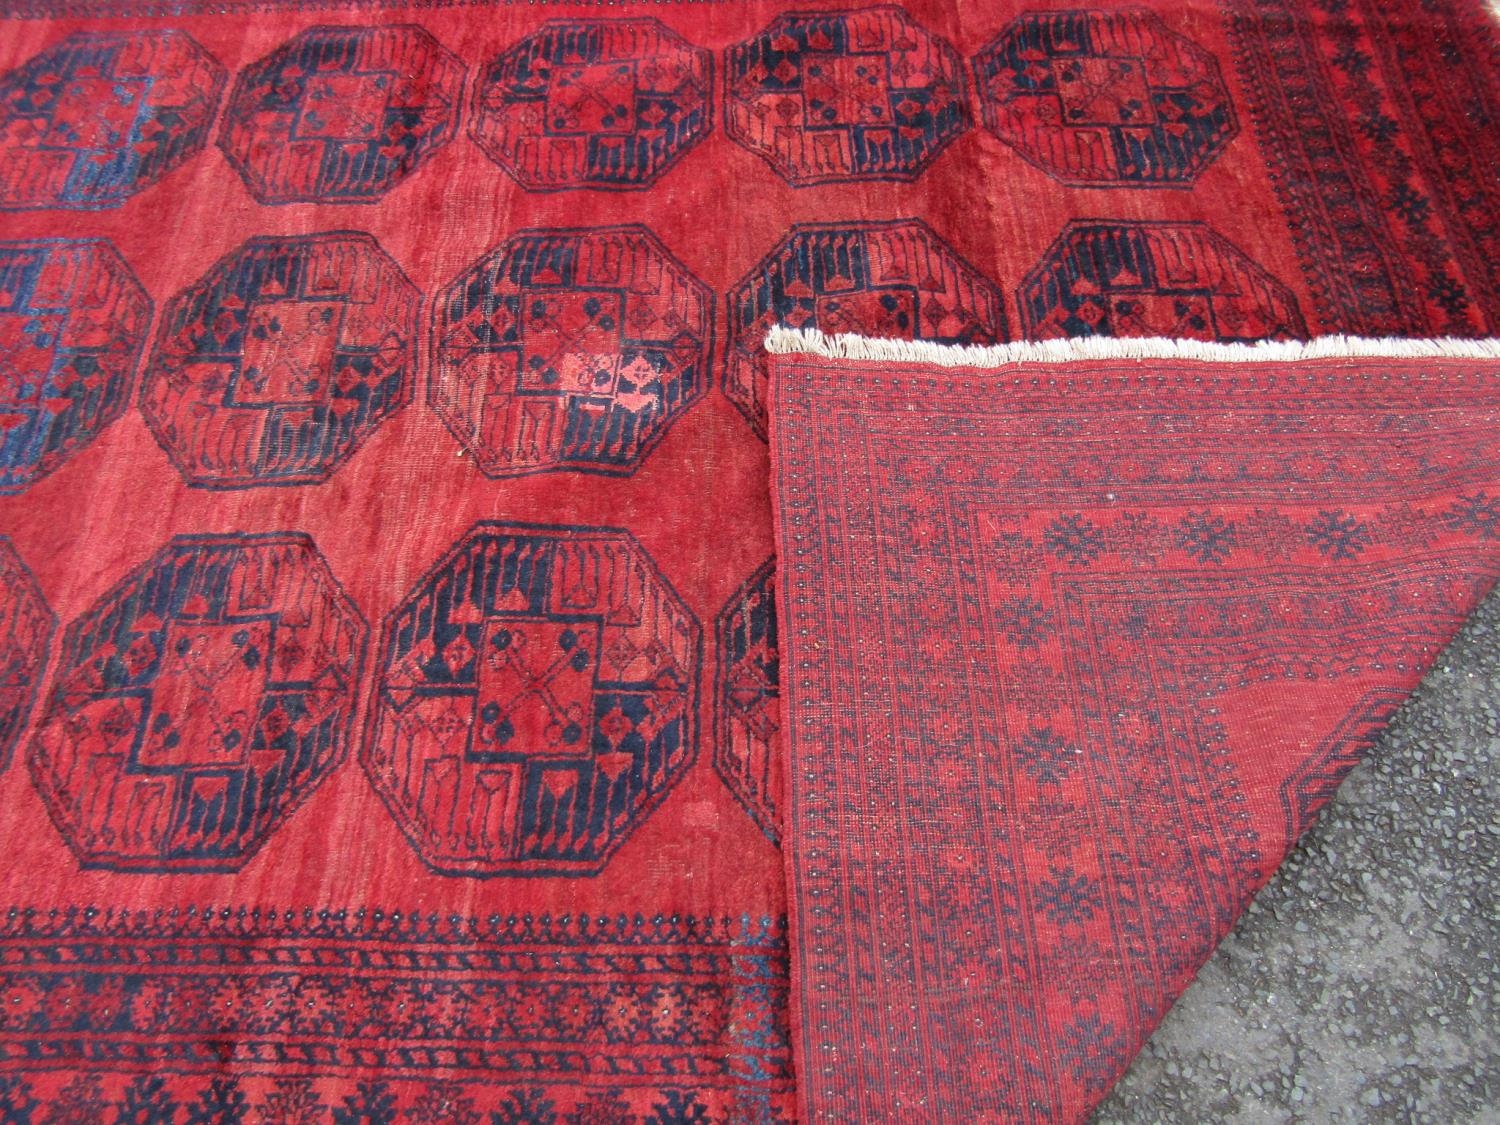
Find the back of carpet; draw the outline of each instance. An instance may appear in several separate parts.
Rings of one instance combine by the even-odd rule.
[[[1172,344],[948,349],[782,333],[775,346],[833,354],[783,354],[774,361],[771,422],[788,786],[784,839],[791,892],[794,1043],[801,1105],[807,1120],[1079,1120],[1096,1102],[1500,572],[1500,345],[1379,345],[1204,349]]]

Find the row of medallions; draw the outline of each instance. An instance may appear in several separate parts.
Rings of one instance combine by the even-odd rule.
[[[224,489],[321,483],[412,396],[417,377],[421,293],[369,234],[345,231],[303,236],[252,238],[167,302],[137,396],[133,389],[151,327],[153,302],[109,241],[58,239],[0,244],[0,419],[0,493],[22,491],[87,445],[137,397],[147,424],[184,479],[193,486]],[[560,470],[629,475],[710,385],[716,297],[644,226],[518,233],[457,276],[430,304],[427,402],[482,471],[493,478]],[[723,392],[765,437],[765,333],[776,324],[956,344],[987,344],[1009,339],[1000,290],[921,221],[797,225],[727,296],[727,343],[721,358]],[[1204,223],[1085,221],[1070,224],[1016,291],[1025,336],[1170,336],[1225,341],[1306,336],[1295,295]]]
[[[619,529],[480,523],[458,541],[386,619],[358,760],[423,862],[437,873],[471,876],[594,875],[679,781],[697,757],[701,627],[633,536]],[[368,627],[308,535],[178,536],[70,624],[26,752],[31,777],[56,827],[85,866],[124,871],[230,871],[239,869],[347,757],[364,680]],[[778,669],[769,561],[752,575],[718,616],[713,766],[770,839],[777,840],[775,737]],[[0,539],[0,768],[26,729],[57,625],[32,574],[4,536]]]
[[[1238,132],[1230,98],[1215,57],[1144,10],[1031,12],[1018,17],[970,61],[979,114],[990,131],[1031,163],[1063,182],[1101,186],[1189,185]],[[724,54],[723,110],[726,133],[796,186],[852,179],[913,179],[974,122],[965,67],[954,49],[893,5],[851,11],[787,13]],[[264,204],[376,201],[459,133],[468,67],[421,26],[401,24],[372,27],[313,27],[238,73],[218,128],[217,143],[254,198]],[[470,98],[468,135],[527,190],[645,188],[712,130],[713,58],[653,19],[552,21],[483,64]],[[225,68],[183,31],[79,33],[40,53],[0,81],[0,208],[96,208],[117,206],[202,150],[213,128],[228,78]]]

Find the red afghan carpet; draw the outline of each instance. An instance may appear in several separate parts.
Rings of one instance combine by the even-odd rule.
[[[1167,336],[1223,342],[1325,335],[1482,337],[1500,332],[1500,71],[1495,31],[1478,0],[1208,0],[1070,9],[1033,1],[376,4],[314,0],[5,0],[0,5],[0,892],[0,1120],[39,1125],[463,1125],[754,1122],[866,1112],[804,1057],[817,1036],[789,992],[816,979],[788,940],[780,674],[768,468],[765,334],[776,325],[980,346],[1023,338]],[[1042,1039],[1069,1025],[1026,991],[986,1029],[986,1052],[1051,1059],[1042,1075],[1001,1070],[977,1045],[963,1093],[990,1096],[999,1116],[1077,1115],[1191,969],[1122,913],[1113,948],[1140,978],[1101,999],[1072,1072]],[[1360,567],[1388,558],[1373,513],[1406,504],[1414,552],[1495,532],[1495,499],[1447,461],[1461,446],[1434,448],[1414,478],[1458,515],[1399,484],[1327,507]],[[1156,581],[1187,581],[1179,521],[1217,517],[1256,544],[1218,465],[1204,465],[1193,500],[1163,501]],[[1054,496],[1015,565],[1054,567],[1049,521],[1076,514],[1082,551],[1108,530],[1096,496],[1067,508]],[[1270,866],[1231,809],[1212,862],[1237,895]],[[1239,899],[1197,890],[1167,913],[1194,921],[1186,951],[1222,931]],[[1186,490],[1134,437],[1113,447],[1124,472]],[[1305,756],[1341,762],[1390,709],[1380,696],[1333,749]],[[1338,691],[1307,716],[1264,687],[1265,725],[1327,716]],[[1374,488],[1384,478],[1349,452],[1316,471]],[[1457,571],[1427,643],[1438,645],[1470,592]],[[867,1026],[874,976],[850,980],[848,1029]],[[1213,716],[1185,709],[1170,736],[1216,738]],[[965,949],[946,894],[923,923]],[[1332,776],[1314,765],[1293,806],[1305,818]],[[1199,681],[1152,680],[1149,689],[1192,704]],[[808,644],[846,636],[853,619],[810,624]],[[1295,445],[1294,396],[1265,403]],[[1051,925],[1028,889],[1016,926]],[[1384,447],[1417,448],[1387,411]],[[976,435],[1005,403],[974,400]],[[1048,728],[1069,749],[1083,736],[1059,717]],[[1319,550],[1294,523],[1289,559]],[[1208,409],[1186,391],[1164,419]],[[1088,705],[1139,710],[1130,694]]]

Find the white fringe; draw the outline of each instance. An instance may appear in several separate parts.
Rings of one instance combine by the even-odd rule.
[[[1097,359],[1183,359],[1219,362],[1270,362],[1343,357],[1500,359],[1500,339],[1437,338],[1433,339],[1371,338],[1331,335],[1307,341],[1266,341],[1250,344],[1223,344],[1180,339],[1091,337],[1017,342],[991,346],[940,345],[929,342],[867,337],[849,334],[829,335],[815,329],[793,329],[777,326],[769,332],[764,343],[768,352],[779,354],[800,353],[824,357],[988,368],[1017,363],[1060,362]]]

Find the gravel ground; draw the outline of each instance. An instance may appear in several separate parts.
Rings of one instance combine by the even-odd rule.
[[[1151,1122],[1500,1122],[1500,697],[1500,594],[1490,598],[1405,707],[1364,764],[1351,774],[1316,824],[1172,1011],[1094,1119],[1097,1125]]]

